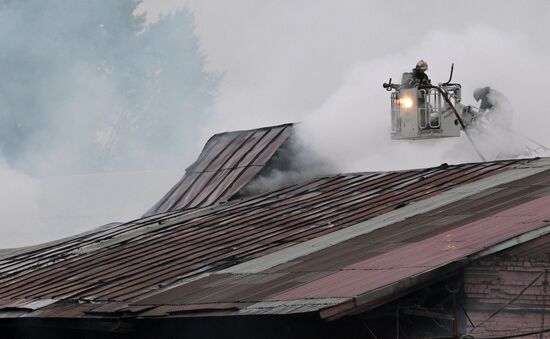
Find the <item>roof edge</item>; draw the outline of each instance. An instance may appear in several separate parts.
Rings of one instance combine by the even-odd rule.
[[[511,248],[528,242],[544,235],[550,234],[550,223],[538,228],[508,239],[490,247],[447,264],[412,276],[353,298],[355,302],[355,307],[351,308],[346,308],[339,313],[331,308],[339,309],[339,304],[321,311],[320,315],[323,319],[330,320],[335,320],[347,315],[360,313],[368,311],[390,301],[397,299],[404,294],[411,293],[410,288],[414,286],[421,288],[421,285],[441,279],[450,274],[476,260]]]

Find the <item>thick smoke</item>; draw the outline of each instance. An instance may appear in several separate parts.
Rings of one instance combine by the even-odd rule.
[[[418,167],[478,160],[465,138],[432,141],[402,142],[389,140],[389,95],[380,85],[391,77],[397,80],[421,58],[430,62],[429,74],[434,82],[446,81],[451,62],[456,63],[454,81],[463,83],[463,103],[474,103],[471,94],[475,88],[490,85],[505,94],[514,107],[513,128],[545,144],[550,144],[546,98],[550,51],[546,32],[550,29],[550,3],[546,1],[465,0],[460,2],[435,0],[389,2],[354,0],[342,2],[311,0],[294,2],[239,0],[228,2],[212,0],[144,0],[137,13],[148,13],[149,28],[139,25],[135,36],[119,28],[123,21],[116,7],[125,1],[0,1],[0,14],[8,3],[39,6],[29,15],[5,14],[0,21],[0,37],[5,40],[0,58],[10,54],[13,65],[1,69],[4,89],[13,94],[0,100],[3,114],[10,97],[20,98],[13,103],[34,103],[29,109],[39,107],[55,114],[45,121],[32,119],[28,146],[4,155],[9,166],[16,166],[19,172],[2,165],[0,185],[11,189],[3,192],[4,217],[11,226],[0,230],[16,238],[17,232],[32,232],[34,223],[44,225],[40,211],[49,210],[59,221],[48,225],[58,225],[79,208],[67,203],[70,199],[104,208],[99,202],[80,198],[86,188],[101,186],[95,175],[51,178],[48,183],[20,173],[47,173],[59,166],[67,173],[108,169],[164,168],[174,166],[179,169],[172,176],[152,173],[148,178],[165,179],[154,193],[129,191],[112,178],[103,200],[120,202],[112,211],[131,205],[129,196],[147,196],[148,201],[136,216],[151,206],[184,170],[172,161],[191,162],[208,136],[216,132],[303,121],[298,127],[300,140],[329,163],[331,170],[345,172]],[[201,73],[204,62],[209,71],[224,73],[212,114],[177,115],[186,105],[180,103],[182,74],[188,67]],[[103,76],[98,76],[88,56],[69,63],[65,55],[106,55],[112,57],[129,56],[115,67],[105,67]],[[188,5],[196,20],[196,39],[180,32],[194,32],[188,21],[175,29],[168,13]],[[122,114],[136,108],[148,108],[150,120],[140,123],[131,115],[108,113],[113,106]],[[191,63],[181,63],[189,45],[192,53],[199,47],[203,55]],[[71,198],[54,199],[43,191],[45,187],[55,187]],[[26,58],[47,66],[41,69],[15,67]],[[162,131],[175,126],[183,129],[167,138],[162,138]],[[319,174],[308,171],[315,166],[305,164],[297,177]],[[108,82],[114,70],[124,75],[121,82]],[[136,137],[144,134],[159,142],[142,144]],[[45,207],[44,201],[58,201],[57,206],[71,205],[66,209]],[[167,76],[161,87],[155,87],[154,74]],[[24,82],[29,74],[41,74],[41,82]],[[90,36],[81,28],[82,22],[98,29]],[[74,141],[83,136],[92,141],[83,148]],[[495,137],[482,144],[493,152]],[[48,89],[52,88],[54,96],[28,88]],[[63,226],[67,234],[76,231],[69,222]],[[286,176],[273,172],[274,180],[284,182]],[[157,126],[158,134],[139,127]],[[74,50],[62,49],[68,42],[76,44]],[[97,220],[75,224],[92,227]],[[36,24],[45,24],[52,29],[37,29]],[[96,161],[109,153],[111,161]],[[129,192],[126,196],[114,196],[115,191]],[[168,96],[143,95],[160,91]],[[126,79],[135,85],[125,91]],[[142,182],[137,173],[131,185]],[[60,34],[64,27],[71,27],[67,35]],[[93,6],[81,12],[83,2]],[[144,74],[154,76],[143,83]],[[112,216],[111,222],[127,215]],[[63,190],[62,180],[71,183]],[[173,113],[168,116],[157,115],[167,111]],[[52,229],[43,225],[44,234]],[[25,72],[10,72],[13,67]]]
[[[202,146],[197,127],[206,122],[210,114],[219,76],[205,71],[206,56],[200,52],[193,16],[188,10],[182,10],[162,17],[153,24],[147,24],[144,16],[135,13],[140,1],[132,0],[52,0],[0,1],[0,159],[0,203],[2,211],[2,225],[0,229],[0,247],[9,247],[56,238],[113,221],[122,221],[139,216],[169,188]]]
[[[216,113],[206,132],[249,128],[292,121],[303,121],[299,132],[303,140],[343,172],[407,168],[480,160],[465,138],[411,142],[390,140],[389,94],[380,85],[389,78],[400,79],[402,72],[409,71],[419,59],[427,60],[430,67],[429,74],[434,83],[447,81],[451,64],[455,63],[454,81],[463,84],[463,103],[475,104],[472,93],[476,87],[491,86],[506,94],[514,108],[513,128],[544,144],[550,143],[546,128],[548,121],[544,101],[549,64],[550,49],[545,32],[550,28],[550,3],[546,1],[464,1],[459,4],[449,1],[424,0],[411,2],[348,1],[337,5],[329,1],[304,1],[291,3],[267,2],[260,6],[245,0],[222,4],[216,1],[180,1],[191,6],[196,16],[203,49],[209,56],[209,68],[226,71],[217,102]],[[499,142],[491,138],[478,141],[490,160],[499,152]]]
[[[430,75],[434,83],[447,81],[451,61],[456,64],[454,81],[463,84],[463,103],[476,105],[472,95],[475,88],[490,85],[504,93],[512,103],[514,116],[512,128],[545,144],[550,144],[550,140],[544,126],[549,120],[542,101],[546,91],[544,78],[534,78],[533,74],[550,74],[550,69],[544,56],[540,56],[518,36],[508,36],[483,26],[477,26],[460,33],[438,32],[427,34],[417,46],[401,54],[358,63],[352,67],[338,89],[318,108],[307,116],[301,130],[302,139],[309,141],[318,153],[323,154],[343,171],[356,171],[410,168],[437,165],[443,162],[456,163],[480,160],[466,138],[438,140],[408,141],[390,141],[389,94],[381,88],[381,83],[389,78],[400,79],[400,73],[413,68],[415,60],[422,57],[430,61]],[[503,130],[490,128],[484,135],[473,136],[487,160],[495,159],[500,154],[526,143],[534,145],[519,137],[516,144],[510,145],[510,134]],[[530,60],[518,67],[519,60]]]
[[[316,177],[329,174],[333,174],[339,171],[337,167],[310,147],[308,142],[300,137],[300,124],[293,126],[296,130],[278,150],[268,164],[258,175],[255,179],[242,189],[241,196],[253,195],[267,192]]]
[[[180,166],[193,158],[181,149],[183,144],[193,148],[198,147],[196,126],[206,122],[218,79],[217,75],[204,72],[206,57],[198,51],[198,41],[194,33],[193,16],[185,10],[161,18],[154,25],[146,25],[144,15],[134,15],[140,1],[130,0],[89,0],[79,1],[57,0],[47,2],[39,0],[15,1],[8,0],[0,4],[0,68],[3,80],[0,84],[0,152],[10,166],[31,175],[52,175],[121,170],[152,169]]]

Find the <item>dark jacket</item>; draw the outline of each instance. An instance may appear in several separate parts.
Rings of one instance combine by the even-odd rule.
[[[489,94],[495,93],[498,91],[493,90],[489,87],[485,87],[483,88],[479,88],[474,91],[474,99],[477,101],[481,101],[480,104],[480,110],[484,111],[490,109],[494,108],[494,100],[490,100],[489,98]]]
[[[513,108],[509,100],[499,91],[489,87],[482,87],[484,88],[479,88],[474,91],[474,99],[479,102],[480,113],[481,113],[491,122],[508,128],[511,126],[513,117]]]
[[[431,81],[428,76],[425,72],[421,72],[413,68],[412,72],[408,72],[403,74],[402,81],[402,86],[406,88],[410,88],[423,85],[430,85]]]

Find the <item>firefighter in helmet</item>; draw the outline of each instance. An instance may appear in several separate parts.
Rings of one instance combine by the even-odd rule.
[[[419,60],[415,68],[410,72],[404,73],[402,79],[402,86],[406,88],[410,88],[425,85],[430,85],[431,81],[426,73],[428,69],[428,64],[423,60]]]
[[[480,103],[480,111],[483,112],[493,108],[495,106],[496,100],[492,97],[495,95],[501,95],[501,93],[496,91],[488,86],[487,87],[479,88],[475,89],[473,95],[475,100]]]
[[[428,66],[424,60],[419,60],[412,72],[404,73],[402,79],[402,88],[409,88],[420,87],[428,85],[431,85],[431,81],[426,73]],[[417,99],[417,106],[420,125],[424,129],[428,129],[438,125],[438,116],[433,118],[430,116],[432,108],[427,102],[427,98],[425,97],[425,93],[419,92],[419,95]]]
[[[497,90],[488,86],[477,89],[473,93],[474,98],[479,104],[479,113],[492,123],[509,128],[512,123],[513,108],[510,102],[504,94]]]

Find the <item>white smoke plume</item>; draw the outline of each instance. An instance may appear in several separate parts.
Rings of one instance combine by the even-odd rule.
[[[146,25],[144,16],[133,13],[140,1],[128,0],[51,0],[0,0],[0,157],[3,161],[0,170],[0,202],[2,213],[0,224],[0,247],[13,247],[57,238],[110,222],[137,218],[168,190],[202,145],[196,128],[207,121],[219,76],[204,71],[205,56],[198,51],[199,43],[194,33],[194,17],[187,11],[178,11],[162,18],[153,25]]]
[[[318,153],[323,154],[343,171],[358,171],[411,168],[437,165],[444,162],[455,163],[480,160],[466,138],[416,141],[398,141],[390,140],[389,94],[381,88],[381,83],[389,78],[400,79],[400,72],[408,71],[417,59],[424,58],[430,61],[432,83],[447,81],[451,61],[455,63],[454,81],[463,84],[463,103],[477,105],[472,96],[475,88],[489,85],[505,93],[514,107],[513,129],[530,136],[544,144],[549,144],[550,140],[545,132],[544,122],[550,122],[542,101],[547,91],[543,74],[550,74],[550,68],[543,57],[523,42],[520,36],[507,36],[483,26],[477,26],[459,33],[439,32],[429,34],[415,47],[399,55],[358,63],[351,68],[341,85],[322,105],[307,116],[301,130],[301,137],[312,144]],[[501,139],[501,130],[474,139],[487,159],[494,160],[500,152],[510,151],[509,135]],[[519,60],[530,60],[521,67],[517,67]],[[539,74],[539,78],[534,78],[533,74]]]
[[[454,2],[450,1],[424,0],[409,2],[384,2],[352,0],[337,4],[329,1],[267,2],[260,4],[245,0],[222,3],[206,0],[150,1],[150,8],[160,8],[162,3],[188,5],[195,13],[203,50],[209,55],[209,68],[226,72],[217,101],[216,114],[205,130],[205,135],[220,131],[241,129],[303,120],[300,131],[303,141],[326,158],[342,172],[410,168],[480,160],[465,138],[409,142],[390,140],[389,94],[380,86],[390,78],[400,79],[402,73],[411,69],[419,59],[427,60],[430,68],[428,73],[434,83],[447,81],[451,64],[455,63],[454,81],[462,84],[464,104],[475,104],[472,93],[476,87],[490,86],[504,93],[514,106],[514,129],[544,144],[550,144],[546,126],[549,120],[544,100],[549,69],[550,46],[545,32],[550,28],[550,2],[542,0],[525,2],[495,0]],[[489,160],[499,150],[487,149]]]

